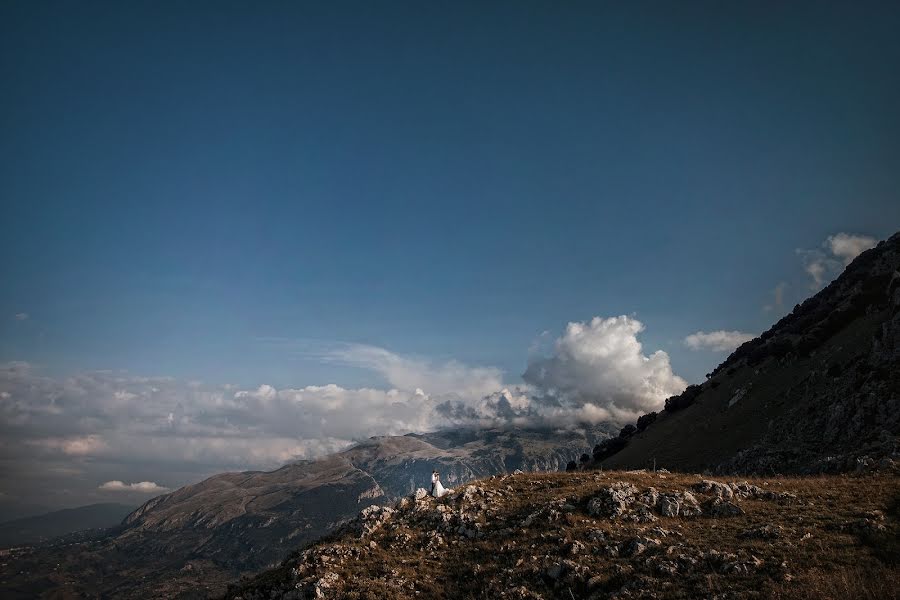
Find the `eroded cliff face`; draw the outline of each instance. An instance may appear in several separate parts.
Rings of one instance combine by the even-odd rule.
[[[150,500],[126,518],[121,530],[109,538],[85,543],[74,554],[59,547],[34,554],[31,572],[40,572],[39,564],[60,564],[60,591],[83,595],[115,593],[117,597],[170,597],[183,593],[197,595],[199,590],[224,590],[225,583],[278,562],[291,551],[321,537],[358,514],[366,505],[385,505],[429,483],[432,470],[439,469],[443,481],[451,488],[473,479],[515,471],[557,470],[615,431],[612,426],[598,426],[583,432],[562,432],[518,430],[449,431],[429,434],[374,438],[345,451],[319,460],[293,463],[271,472],[225,473]],[[25,578],[14,584],[24,591],[34,584]]]

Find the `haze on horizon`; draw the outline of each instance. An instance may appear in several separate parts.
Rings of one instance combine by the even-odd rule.
[[[0,518],[26,504],[53,508],[102,501],[136,502],[224,470],[265,468],[338,450],[364,437],[464,426],[536,424],[570,428],[586,422],[625,421],[655,409],[834,278],[856,255],[895,232],[900,224],[900,10],[895,3],[694,3],[424,5],[347,3],[333,6],[223,3],[114,3],[10,2],[0,6],[0,183],[3,292],[0,296]]]

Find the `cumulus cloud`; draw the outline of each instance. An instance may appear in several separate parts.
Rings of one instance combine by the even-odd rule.
[[[24,312],[19,312],[14,315],[15,320],[19,321],[23,321],[28,319],[29,318],[29,314]]]
[[[112,480],[104,483],[97,488],[104,491],[127,492],[134,492],[159,494],[169,490],[169,488],[161,486],[154,482],[149,481],[145,481],[128,484],[118,480]]]
[[[832,280],[855,258],[864,251],[873,247],[877,244],[877,240],[870,236],[842,233],[827,237],[818,250],[798,249],[797,253],[802,257],[805,272],[811,277],[810,289],[816,291]]]
[[[535,401],[541,414],[547,419],[561,421],[578,419],[584,421],[629,420],[645,412],[660,409],[667,397],[681,392],[687,385],[683,379],[674,374],[667,353],[660,349],[646,356],[638,336],[644,329],[644,325],[636,319],[626,316],[606,318],[596,317],[590,321],[569,323],[563,335],[557,338],[552,355],[531,359],[523,378],[535,391]]]
[[[746,342],[754,338],[755,334],[737,331],[718,330],[710,332],[699,331],[685,337],[684,344],[689,348],[694,350],[731,351]]]

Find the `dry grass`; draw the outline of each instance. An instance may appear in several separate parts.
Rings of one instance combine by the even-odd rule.
[[[446,545],[430,549],[427,542],[434,529],[421,520],[402,517],[365,540],[347,533],[318,544],[319,549],[337,546],[353,550],[357,558],[327,565],[339,578],[333,597],[366,599],[432,597],[451,598],[494,598],[507,591],[510,598],[609,598],[630,582],[640,582],[632,597],[687,598],[696,597],[806,599],[900,599],[900,555],[898,539],[900,480],[895,476],[773,477],[748,481],[765,489],[796,494],[798,500],[788,503],[747,499],[739,502],[746,514],[727,518],[661,518],[653,525],[590,517],[585,507],[598,490],[623,480],[643,489],[653,486],[662,493],[684,490],[701,479],[696,475],[614,472],[528,474],[475,482],[489,492],[504,494],[487,499],[485,509],[477,512],[485,537],[474,539],[444,533]],[[675,546],[697,556],[710,549],[758,558],[763,566],[746,574],[727,574],[703,562],[685,572],[666,577],[652,570],[652,559],[663,559],[666,546]],[[595,532],[602,531],[610,540],[623,541],[645,534],[656,526],[678,533],[664,538],[663,545],[635,557],[608,556],[598,549]],[[526,528],[521,521],[541,507],[562,499],[576,508],[553,521],[538,519]],[[589,575],[565,581],[548,578],[546,568],[564,558],[577,562]],[[265,575],[242,589],[245,598],[290,575],[288,571],[299,559],[293,558],[281,570]],[[874,534],[848,530],[847,526],[876,511],[881,511],[886,532]],[[748,539],[741,533],[766,524],[780,527],[780,537],[770,540]],[[586,550],[570,557],[566,550],[573,541],[585,543]]]

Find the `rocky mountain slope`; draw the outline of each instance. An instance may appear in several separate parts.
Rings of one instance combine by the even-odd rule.
[[[228,600],[293,600],[306,598],[379,599],[433,598],[590,599],[645,598],[742,598],[891,599],[900,595],[900,478],[890,474],[735,480],[656,472],[583,472],[500,476],[472,483],[437,501],[421,491],[390,506],[371,506],[336,534],[290,557],[281,567],[229,588]]]
[[[621,431],[620,436],[594,448],[594,468],[651,468],[653,464],[684,471],[709,471],[727,473],[817,473],[888,467],[900,454],[900,233],[858,256],[834,282],[798,306],[759,337],[742,345],[703,382],[668,400],[663,411],[646,415]]]
[[[204,597],[238,576],[276,564],[292,550],[322,536],[370,504],[386,504],[428,483],[433,468],[442,471],[442,480],[451,486],[476,478],[517,470],[556,470],[612,433],[613,429],[601,426],[585,431],[508,430],[458,431],[373,439],[320,460],[290,464],[272,472],[225,473],[151,500],[127,517],[119,530],[107,538],[24,553],[0,572],[9,597],[30,597],[42,593],[83,595],[112,594],[118,597]]]
[[[133,511],[135,507],[114,503],[99,503],[76,508],[54,511],[46,514],[18,519],[0,524],[0,548],[26,544],[34,544],[67,534],[88,529],[103,529],[117,526],[129,514]]]

